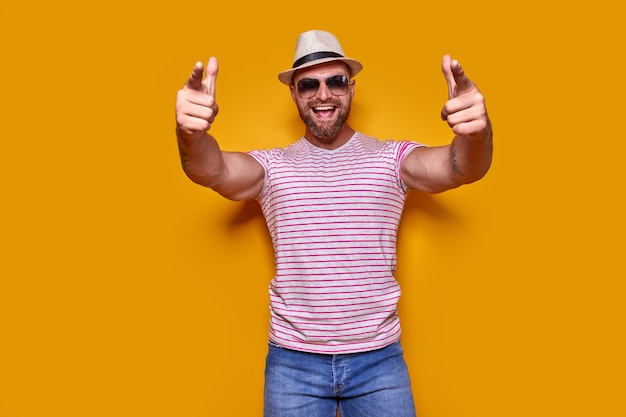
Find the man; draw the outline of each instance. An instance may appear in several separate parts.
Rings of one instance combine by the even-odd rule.
[[[396,306],[401,292],[393,275],[396,265],[396,236],[405,198],[411,189],[435,194],[482,178],[490,168],[492,152],[492,132],[483,97],[456,60],[444,55],[441,66],[448,86],[448,99],[440,115],[456,134],[448,146],[429,147],[410,141],[381,141],[351,129],[348,119],[355,90],[354,76],[363,68],[359,61],[346,57],[338,40],[330,33],[318,30],[299,34],[292,68],[279,73],[278,79],[288,87],[305,126],[304,136],[288,147],[246,152],[224,152],[208,132],[219,110],[214,96],[218,66],[216,58],[209,59],[204,80],[202,63],[197,63],[186,85],[178,92],[176,106],[177,134],[183,169],[190,179],[233,200],[258,199],[264,213],[275,251],[276,274],[269,287],[270,305],[269,346],[265,377],[265,417],[333,417],[339,408],[342,417],[404,417],[416,415],[411,388],[400,342],[400,327]]]

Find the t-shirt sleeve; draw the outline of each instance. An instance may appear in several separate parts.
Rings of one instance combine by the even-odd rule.
[[[270,172],[271,150],[253,150],[246,152],[251,156],[262,166],[265,172],[264,178],[264,182],[263,187],[261,193],[257,196],[257,200],[259,200],[266,194],[267,190],[268,179]]]
[[[401,186],[404,192],[408,192],[409,189],[404,182],[402,178],[402,164],[404,160],[411,152],[420,147],[427,146],[420,143],[413,141],[401,140],[403,141],[388,141],[392,148],[393,152],[395,171],[397,178],[398,182]]]

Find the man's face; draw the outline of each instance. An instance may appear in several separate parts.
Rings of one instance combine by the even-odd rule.
[[[319,139],[323,142],[329,142],[336,138],[349,116],[354,89],[354,80],[350,80],[349,68],[342,62],[334,61],[298,71],[294,76],[292,85],[290,87],[293,99],[297,106],[301,118],[309,130]]]

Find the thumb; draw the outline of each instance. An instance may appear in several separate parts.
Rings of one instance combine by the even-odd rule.
[[[448,89],[448,99],[453,99],[456,95],[456,83],[454,75],[451,67],[452,61],[450,55],[445,55],[442,59],[442,71],[446,81]]]
[[[211,57],[208,62],[206,72],[205,78],[202,83],[206,89],[205,91],[215,99],[215,88],[216,80],[219,68],[217,59],[215,57]]]

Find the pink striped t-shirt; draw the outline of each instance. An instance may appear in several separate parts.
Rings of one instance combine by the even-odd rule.
[[[269,285],[270,305],[269,337],[271,341],[286,348],[315,353],[334,354],[360,352],[381,348],[399,339],[401,330],[397,311],[400,289],[394,275],[396,264],[396,238],[407,190],[401,178],[401,164],[404,157],[421,145],[410,141],[382,141],[357,132],[345,145],[332,151],[316,147],[303,138],[288,147],[248,152],[265,168],[264,188],[258,198],[268,226],[275,252],[276,274]]]

